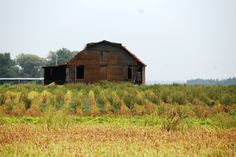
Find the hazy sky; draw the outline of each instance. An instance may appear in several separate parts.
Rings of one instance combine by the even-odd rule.
[[[0,52],[10,52],[13,58],[20,53],[31,53],[36,54],[42,57],[46,57],[49,51],[54,51],[63,47],[73,50],[82,50],[87,43],[100,41],[105,39],[115,42],[120,42],[144,62],[147,64],[146,74],[147,80],[169,81],[172,80],[185,80],[193,78],[226,78],[236,76],[236,0],[115,0],[13,0],[0,0]]]

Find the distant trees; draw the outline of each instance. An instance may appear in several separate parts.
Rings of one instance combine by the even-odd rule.
[[[50,51],[48,56],[47,59],[47,65],[51,66],[52,65],[63,64],[67,62],[74,57],[75,53],[76,55],[77,53],[78,52],[74,51],[73,52],[65,48],[63,48],[56,51],[57,52],[51,51]]]
[[[11,53],[0,53],[0,77],[2,78],[6,77],[5,78],[17,77],[19,74],[19,68],[17,66],[15,61],[11,59],[10,54]]]
[[[188,79],[187,84],[196,85],[236,85],[236,79],[234,76],[233,78],[223,79],[225,80],[221,80],[215,79],[217,80],[211,79],[199,79],[201,78],[197,79],[189,80]]]
[[[36,55],[32,54],[26,54],[24,53],[17,55],[15,60],[11,59],[10,53],[0,53],[0,78],[4,78],[4,77],[8,78],[15,77],[21,77],[25,78],[27,77],[32,78],[43,77],[43,66],[52,66],[58,64],[63,64],[67,62],[75,56],[78,52],[74,51],[70,51],[69,49],[63,48],[53,52],[55,51],[50,51],[47,57],[48,58],[42,58]]]
[[[16,57],[16,62],[20,67],[19,73],[20,73],[19,77],[31,77],[33,78],[42,77],[43,71],[42,67],[46,65],[46,61],[47,62],[45,58],[42,58],[36,55],[30,54],[24,54],[22,53]]]

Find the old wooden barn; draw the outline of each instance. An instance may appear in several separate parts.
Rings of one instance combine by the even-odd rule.
[[[140,84],[145,83],[145,69],[146,65],[132,53],[127,49],[119,43],[115,43],[104,40],[100,42],[87,44],[85,48],[80,52],[72,59],[65,64],[61,65],[44,67],[44,83],[47,84],[54,82],[58,84],[71,83],[78,82],[87,83],[91,83],[98,82],[102,80],[115,81],[122,81],[131,82],[136,84]]]

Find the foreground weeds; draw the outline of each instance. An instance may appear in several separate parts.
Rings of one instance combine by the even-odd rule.
[[[195,130],[189,130],[184,132],[180,131],[171,131],[171,132],[153,127],[143,127],[132,125],[120,125],[98,124],[92,123],[94,124],[83,124],[70,126],[66,128],[48,129],[42,125],[30,124],[16,124],[0,125],[0,152],[1,156],[187,156],[236,156],[236,134],[235,130],[214,130],[210,129],[203,130],[199,129]]]
[[[55,114],[39,117],[0,117],[0,156],[187,156],[236,156],[236,129],[233,127],[228,128],[219,126],[216,122],[214,118],[210,119],[188,118],[182,119],[179,117],[159,117],[154,115],[140,116],[99,116],[95,117],[91,116],[69,116],[60,112]]]

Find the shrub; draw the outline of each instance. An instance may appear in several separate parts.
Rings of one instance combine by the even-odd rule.
[[[167,131],[175,131],[180,129],[181,119],[179,116],[172,116],[167,118],[163,121],[162,126],[161,128]]]
[[[134,103],[133,108],[131,110],[133,114],[142,115],[144,114],[144,106],[143,105],[139,105],[136,103]]]
[[[215,125],[222,128],[227,129],[232,128],[236,128],[236,117],[234,116],[232,116],[226,113],[222,112],[221,113],[215,114],[213,118]]]
[[[187,103],[187,98],[185,94],[183,92],[182,94],[182,90],[181,92],[174,92],[174,94],[172,96],[172,104],[176,104],[176,103],[180,105],[183,105]]]
[[[224,94],[224,96],[223,94],[220,100],[220,103],[226,105],[232,105],[233,103],[234,98],[232,97],[228,94]]]
[[[119,100],[117,106],[118,104],[118,113],[121,114],[130,114],[131,113],[129,109],[122,100]]]
[[[146,114],[150,114],[155,113],[157,108],[155,104],[152,103],[147,100],[145,100],[144,109],[144,113]]]
[[[40,97],[42,98],[42,102],[45,103],[48,101],[49,101],[49,99],[52,94],[46,90],[45,90],[41,92]]]
[[[1,106],[0,104],[0,115],[4,115],[8,114],[7,109],[8,108],[6,104],[2,104]]]
[[[96,96],[96,101],[99,108],[102,113],[104,110],[104,106],[107,101],[108,101],[105,94],[104,90],[101,90]]]
[[[194,105],[199,105],[204,106],[205,105],[203,101],[202,103],[201,99],[200,101],[199,98],[195,97],[195,99],[194,97],[191,103]]]
[[[56,130],[62,128],[68,128],[72,122],[71,123],[71,118],[67,115],[61,111],[57,111],[55,112],[49,112],[44,116],[42,120],[48,130]]]
[[[185,118],[189,116],[190,114],[191,116],[190,112],[193,110],[189,107],[192,105],[189,104],[187,105],[177,105],[176,107],[176,111],[180,118]]]
[[[204,106],[197,105],[193,107],[193,110],[195,114],[198,118],[203,118],[207,115],[204,115],[204,112],[208,110],[208,107]]]
[[[24,115],[25,111],[26,111],[25,104],[22,102],[14,106],[10,114],[16,116]]]
[[[227,112],[226,106],[221,105],[217,100],[216,104],[210,109],[214,112],[212,113],[215,114],[223,112]]]
[[[33,99],[35,100],[32,100],[31,104],[29,109],[27,109],[26,114],[32,116],[38,116],[42,114],[40,106],[43,102],[42,96],[41,98],[40,96],[35,98]]]
[[[71,90],[68,90],[65,95],[64,98],[64,104],[70,104],[72,102],[72,98],[73,94]]]
[[[123,100],[126,105],[130,108],[132,108],[134,103],[137,102],[137,99],[136,96],[134,100],[134,94],[133,96],[131,91],[131,93],[129,93],[126,91],[124,91],[122,97]]]
[[[166,104],[161,104],[157,106],[157,114],[160,115],[164,115],[165,114],[165,110],[166,106],[165,108]]]
[[[115,91],[112,91],[109,96],[109,98],[108,96],[110,103],[111,101],[111,104],[113,107],[116,113],[117,112],[118,112],[119,109],[118,104],[120,100],[120,99]]]
[[[34,100],[38,95],[39,97],[39,93],[35,91],[30,91],[32,92],[29,92],[27,97],[29,101],[30,101]]]
[[[147,90],[145,93],[146,97],[147,100],[155,104],[160,105],[161,101],[161,98],[159,96],[155,95],[156,94],[152,91],[151,90]]]
[[[99,114],[99,108],[97,107],[96,100],[94,94],[92,90],[90,90],[88,94],[88,102],[90,109],[89,113],[91,113],[89,114],[95,116]]]
[[[100,110],[100,113],[107,114],[111,114],[115,112],[115,111],[112,105],[111,106],[111,102],[108,100],[107,95],[109,95],[109,91],[105,90],[101,90],[99,94],[97,96],[97,104]]]
[[[168,89],[167,91],[168,88],[166,87],[165,86],[163,90],[162,88],[161,95],[161,101],[163,101],[163,102],[168,104],[171,103],[171,99],[170,95],[171,97],[171,93]]]
[[[132,97],[135,101],[135,103],[142,105],[145,103],[145,98],[143,92],[137,92],[136,96],[134,97],[136,98]],[[156,97],[156,96],[155,95],[155,97]]]
[[[0,93],[0,107],[3,103],[3,94]]]
[[[20,103],[21,99],[21,94],[20,92],[16,92],[8,91],[4,94],[3,99],[4,97],[4,103],[6,106],[4,110],[5,110],[5,113],[10,114],[11,114],[11,112],[15,107],[16,109],[16,106]]]
[[[72,99],[73,95],[72,91],[68,90],[65,95],[64,98],[64,104],[62,108],[62,112],[64,112],[66,114],[70,113],[70,107],[72,106],[70,106],[72,102]]]
[[[109,101],[106,101],[104,107],[103,113],[107,114],[111,114],[115,112],[113,107],[112,106]]]
[[[83,93],[80,91],[79,90],[77,97],[77,101],[75,109],[75,113],[78,115],[82,115],[83,113],[83,109],[82,111],[83,107]]]

